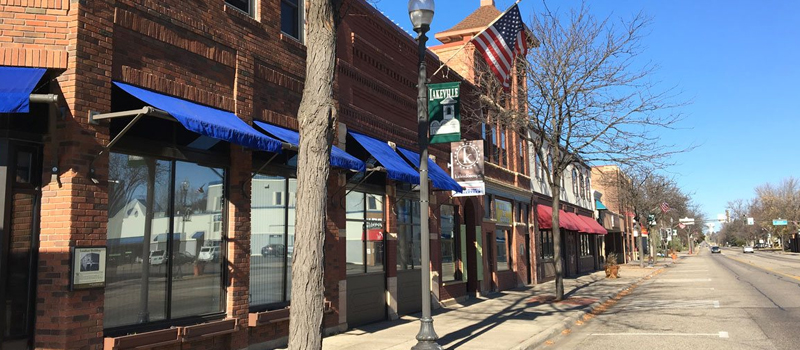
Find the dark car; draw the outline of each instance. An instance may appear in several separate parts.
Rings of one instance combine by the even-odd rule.
[[[711,249],[711,253],[721,253],[720,247],[718,246],[712,246]]]
[[[271,244],[264,246],[261,251],[261,255],[264,257],[272,256],[276,257],[280,257],[284,256],[285,252],[285,246],[281,244]]]

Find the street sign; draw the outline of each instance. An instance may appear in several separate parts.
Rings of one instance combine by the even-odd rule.
[[[754,218],[747,218],[747,225],[754,225]]]
[[[694,225],[694,218],[690,218],[687,217],[679,219],[679,222],[686,225]]]
[[[775,219],[777,220],[773,220],[773,225],[776,226],[784,226],[788,225],[788,220],[787,220]]]

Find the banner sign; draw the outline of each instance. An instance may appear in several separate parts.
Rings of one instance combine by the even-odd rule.
[[[451,143],[451,177],[465,189],[460,193],[452,192],[453,197],[474,196],[478,196],[485,195],[484,172],[484,152],[482,139],[477,141],[463,141]]]
[[[784,226],[788,225],[788,220],[784,220],[778,219],[777,220],[773,220],[773,225],[776,226]]]
[[[461,139],[460,126],[460,111],[459,82],[452,83],[428,84],[428,105],[430,136],[430,144],[456,142]]]

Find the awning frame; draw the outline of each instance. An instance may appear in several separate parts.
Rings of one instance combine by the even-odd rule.
[[[103,113],[90,113],[89,120],[90,124],[98,125],[101,121],[121,118],[134,117],[123,129],[105,146],[101,150],[89,163],[89,176],[93,183],[98,184],[99,182],[96,175],[95,169],[93,165],[96,160],[111,149],[143,116],[150,116],[174,122],[179,122],[167,112],[152,106],[146,106],[139,109],[115,112]],[[296,151],[297,147],[285,142],[281,142],[282,149]],[[267,163],[274,159],[274,155]]]

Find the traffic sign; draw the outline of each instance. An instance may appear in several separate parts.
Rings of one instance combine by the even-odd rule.
[[[777,220],[773,220],[773,225],[776,226],[784,226],[788,225],[788,220],[784,220],[778,219]]]
[[[747,218],[747,225],[754,225],[754,218],[749,218],[751,217]]]
[[[678,226],[680,227],[679,228],[683,229],[687,226],[685,224],[681,222],[681,224],[680,222]]]
[[[687,225],[694,225],[694,218],[690,218],[687,217],[679,219],[679,222],[684,224]]]

